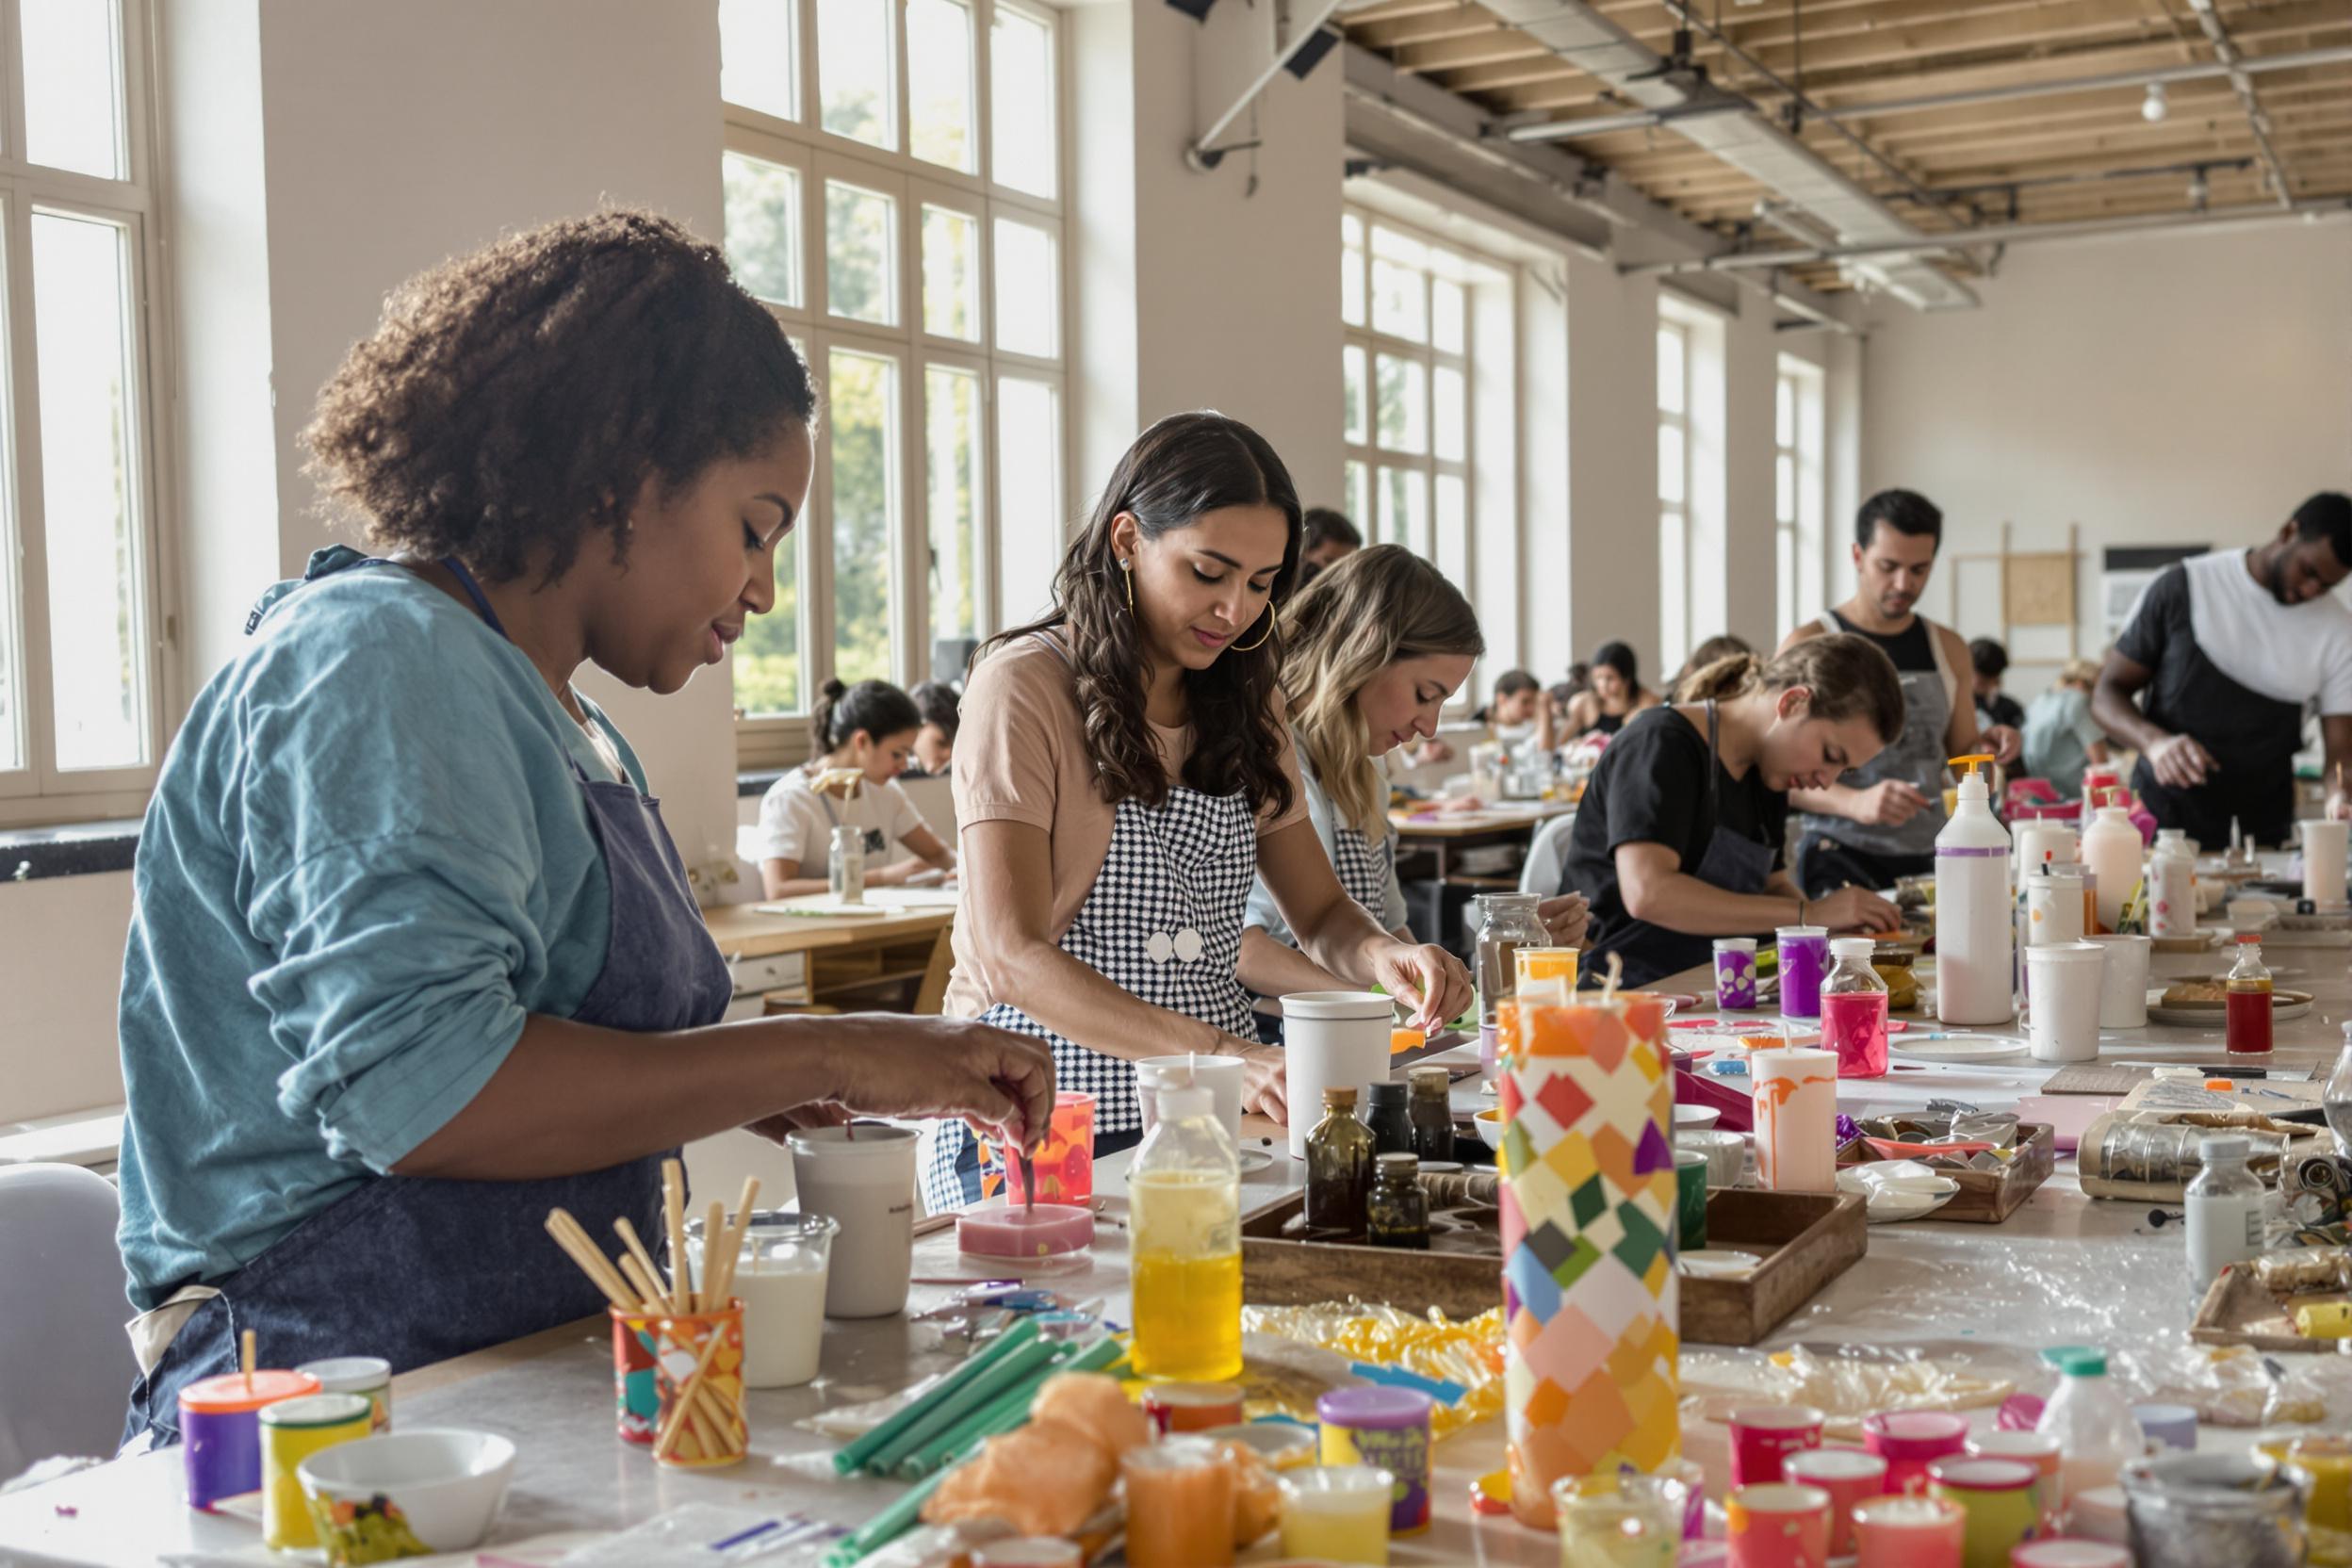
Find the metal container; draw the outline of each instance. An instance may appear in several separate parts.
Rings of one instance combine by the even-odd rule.
[[[2296,1568],[2306,1560],[2305,1506],[2311,1483],[2307,1472],[2255,1452],[2179,1455],[2132,1463],[2122,1473],[2132,1553],[2141,1568]]]

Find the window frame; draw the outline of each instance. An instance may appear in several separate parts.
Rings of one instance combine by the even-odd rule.
[[[0,828],[135,815],[143,808],[185,708],[185,673],[179,631],[179,548],[173,527],[170,433],[155,389],[172,384],[168,302],[154,281],[162,276],[154,83],[155,21],[149,0],[114,0],[122,113],[120,130],[124,179],[111,179],[33,164],[27,158],[25,69],[19,0],[0,0],[0,286],[7,304],[0,337],[8,386],[0,440],[0,547],[14,543],[13,569],[0,563],[0,592],[14,595],[14,647],[0,651],[21,681],[22,766],[0,771]],[[132,569],[132,616],[143,761],[129,765],[65,771],[57,766],[55,671],[51,654],[31,223],[43,211],[116,225],[122,233],[127,381],[124,389],[126,496],[139,556]]]
[[[900,0],[887,0],[891,14],[897,148],[892,152],[823,129],[815,0],[794,0],[797,121],[722,102],[725,151],[796,169],[800,175],[800,307],[763,302],[803,349],[822,391],[835,349],[881,355],[896,361],[893,538],[890,549],[890,677],[904,687],[930,678],[933,607],[930,602],[930,470],[926,421],[926,373],[933,366],[977,375],[981,444],[972,491],[973,611],[982,641],[1004,628],[1003,469],[998,384],[1004,376],[1050,384],[1054,391],[1055,498],[1072,494],[1067,466],[1071,449],[1070,348],[1074,327],[1067,196],[1072,174],[1069,130],[1070,30],[1055,10],[1034,0],[965,0],[972,15],[972,109],[975,174],[927,162],[912,154],[906,8]],[[836,592],[832,454],[822,416],[808,506],[793,533],[798,567],[798,710],[781,713],[735,712],[738,764],[743,770],[791,765],[808,754],[808,705],[836,666]],[[1041,22],[1052,31],[1056,198],[1043,198],[995,182],[991,48],[1000,9]],[[896,204],[897,325],[886,326],[830,315],[824,204],[828,177],[889,194]],[[995,236],[1000,216],[1044,229],[1054,246],[1056,355],[1044,358],[1002,350],[997,343]],[[950,209],[977,220],[974,262],[981,338],[977,342],[931,333],[923,319],[921,217],[926,204]],[[1056,541],[1066,532],[1066,517],[1051,520]]]
[[[1826,506],[1825,420],[1826,373],[1820,365],[1784,352],[1776,360],[1774,400],[1774,492],[1775,554],[1778,566],[1776,599],[1779,635],[1784,641],[1797,626],[1821,615],[1823,594],[1823,552]],[[1792,467],[1791,506],[1784,515],[1780,503],[1778,476],[1783,461]],[[1779,400],[1785,388],[1791,400],[1790,439],[1783,442],[1778,417]]]

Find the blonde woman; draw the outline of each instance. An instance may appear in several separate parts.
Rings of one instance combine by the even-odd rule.
[[[1346,556],[1299,592],[1283,612],[1282,681],[1291,713],[1308,818],[1335,869],[1342,890],[1402,941],[1412,941],[1396,865],[1396,835],[1387,816],[1388,788],[1377,759],[1434,733],[1443,704],[1463,684],[1485,647],[1475,613],[1462,595],[1430,564],[1397,545],[1380,545]],[[1365,976],[1332,977],[1300,954],[1263,880],[1250,894],[1237,972],[1246,988],[1262,998],[1362,981]],[[1586,920],[1585,899],[1572,895],[1547,901],[1541,911],[1557,943],[1580,942]]]

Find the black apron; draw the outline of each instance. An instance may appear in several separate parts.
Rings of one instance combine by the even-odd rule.
[[[605,1238],[623,1216],[645,1237],[661,1237],[660,1152],[596,1171],[552,1179],[507,1182],[373,1176],[227,1277],[186,1321],[155,1366],[134,1384],[123,1439],[152,1429],[159,1445],[178,1441],[178,1392],[189,1382],[237,1369],[240,1332],[254,1330],[273,1366],[354,1354],[385,1358],[397,1374],[605,1312],[607,1299],[544,1233],[545,1216],[556,1205],[569,1210],[592,1237]],[[574,1021],[636,1033],[674,1031],[716,1023],[733,992],[727,966],[708,931],[655,800],[628,782],[592,778],[566,752],[605,858],[611,906],[605,966],[573,1015]],[[456,561],[445,561],[493,631],[506,633],[471,575]]]
[[[2170,732],[2189,734],[2223,763],[2203,784],[2180,790],[2158,783],[2145,757],[2135,765],[2131,785],[2162,826],[2184,829],[2192,840],[2212,851],[2228,844],[2232,819],[2255,841],[2276,845],[2291,841],[2296,804],[2294,758],[2303,743],[2304,707],[2255,693],[2223,673],[2191,642],[2167,652],[2186,663],[2179,680],[2165,679],[2166,696],[2149,702],[2148,718]]]

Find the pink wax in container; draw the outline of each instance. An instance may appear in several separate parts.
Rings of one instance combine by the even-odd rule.
[[[1076,1266],[1085,1263],[1093,1240],[1095,1217],[1090,1209],[1077,1205],[1038,1202],[1032,1209],[1018,1203],[988,1203],[973,1207],[957,1217],[958,1250],[969,1258],[992,1262],[1007,1261],[1032,1266]]]

